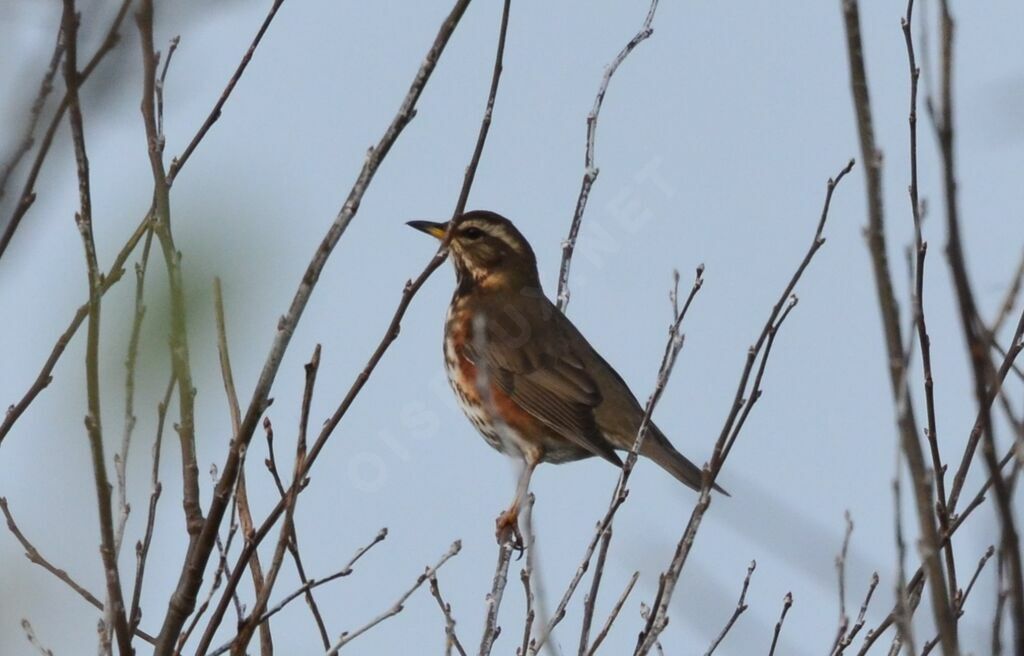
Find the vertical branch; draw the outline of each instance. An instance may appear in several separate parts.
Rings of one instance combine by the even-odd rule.
[[[148,153],[154,182],[153,205],[153,230],[160,244],[167,270],[170,293],[170,332],[169,339],[172,368],[178,387],[179,422],[176,426],[182,455],[183,505],[191,547],[203,524],[199,498],[198,469],[195,451],[194,405],[195,391],[192,381],[187,332],[187,311],[181,265],[181,255],[175,246],[171,230],[169,187],[163,161],[164,136],[160,130],[161,119],[157,107],[157,72],[158,56],[154,49],[152,0],[142,0],[135,17],[141,38],[143,69],[143,94],[141,108],[148,144]]]
[[[775,652],[784,622],[786,616],[793,603],[793,597],[791,592],[787,592],[783,600],[783,605],[779,619],[775,626],[768,656],[774,656]]]
[[[570,298],[569,281],[571,263],[591,188],[599,173],[594,156],[597,123],[605,95],[612,77],[620,65],[633,50],[653,33],[652,24],[659,0],[652,0],[643,24],[640,29],[605,69],[593,106],[587,117],[587,131],[585,153],[585,168],[580,190],[567,238],[562,243],[562,252],[556,300],[560,311],[565,312]]]
[[[152,240],[152,230],[147,232],[140,263],[136,264],[135,272],[136,276],[135,307],[125,363],[126,374],[125,383],[125,410],[123,436],[119,452],[114,457],[117,486],[117,495],[119,514],[114,537],[115,556],[120,554],[125,528],[130,512],[130,506],[127,500],[127,491],[126,468],[132,436],[137,420],[134,414],[135,378],[139,343],[145,310],[143,302],[145,277]]]
[[[134,633],[141,620],[141,595],[146,563],[154,529],[157,505],[162,492],[162,487],[159,478],[160,461],[164,427],[169,403],[175,387],[173,375],[168,383],[164,396],[158,408],[157,430],[152,452],[151,490],[144,539],[136,544],[136,572],[131,604],[128,615],[130,626]]]
[[[429,585],[431,592],[438,604],[441,610],[445,620],[445,630],[446,642],[445,655],[450,656],[454,648],[461,656],[467,656],[464,648],[458,638],[455,631],[456,623],[452,613],[451,605],[444,600],[441,594],[436,574],[429,577]]]
[[[532,580],[533,570],[528,564],[520,573],[520,578],[523,585],[526,607],[522,644],[517,650],[516,656],[527,656],[529,652],[530,647],[533,623],[536,616],[536,612],[534,608],[535,597],[532,587]],[[532,548],[534,543],[532,534],[527,537]],[[529,505],[532,515],[532,500]]]
[[[1024,653],[1024,577],[1019,539],[1015,524],[1013,502],[1000,471],[996,455],[994,433],[989,408],[989,388],[995,381],[994,367],[989,357],[987,333],[977,308],[965,261],[960,227],[957,186],[952,92],[954,23],[947,0],[942,0],[940,27],[940,108],[932,112],[942,160],[947,232],[946,254],[957,298],[962,327],[974,379],[974,390],[981,418],[980,433],[972,432],[957,476],[966,475],[980,436],[983,440],[982,456],[993,477],[993,486],[1009,580],[1015,652]],[[1011,344],[1010,351],[1017,345]]]
[[[950,600],[950,593],[939,555],[939,531],[932,511],[935,499],[931,483],[933,476],[929,473],[919,439],[919,433],[906,380],[906,366],[898,303],[895,296],[887,257],[881,182],[882,155],[876,146],[860,29],[859,8],[856,0],[842,0],[845,25],[852,95],[865,170],[868,217],[867,237],[882,320],[887,351],[891,389],[895,404],[901,444],[911,473],[916,511],[920,528],[924,565],[931,594],[933,616],[942,636],[943,652],[949,656],[959,653],[958,638]]]
[[[838,630],[830,653],[835,653],[846,633],[849,625],[849,617],[846,611],[846,564],[848,549],[854,526],[849,510],[843,512],[846,526],[840,552],[835,561],[838,579],[839,615]]]
[[[487,609],[483,634],[481,640],[479,652],[480,656],[487,656],[491,653],[494,644],[501,632],[501,628],[497,623],[499,610],[507,582],[507,576],[514,543],[510,540],[504,540],[499,543],[498,557],[493,578],[491,591],[486,595],[486,603]]]
[[[928,440],[936,489],[936,512],[941,532],[946,533],[949,527],[949,513],[945,485],[945,468],[939,452],[931,361],[930,338],[927,328],[924,310],[924,269],[928,243],[922,237],[922,211],[918,185],[917,120],[917,101],[920,70],[917,64],[912,34],[912,24],[914,0],[908,0],[906,15],[901,21],[907,52],[910,80],[910,94],[908,120],[910,157],[910,183],[908,189],[911,205],[916,253],[913,280],[913,318],[917,333],[922,360],[927,421],[925,436]],[[957,578],[952,544],[948,542],[944,552],[950,591],[957,591]]]
[[[219,278],[214,278],[214,298],[218,351],[222,377],[230,413],[232,429],[232,439],[236,439],[240,423],[240,410],[230,361],[221,282]],[[243,536],[247,540],[251,540],[254,532],[253,520],[248,501],[244,467],[239,470],[235,492],[238,514]],[[263,595],[265,587],[265,580],[258,553],[255,553],[249,562],[253,583],[254,591],[258,597]],[[269,622],[259,624],[261,656],[272,656],[273,646]],[[258,616],[262,609],[255,613]]]
[[[125,656],[131,655],[131,638],[126,617],[116,556],[113,512],[110,486],[106,470],[101,419],[99,353],[101,278],[96,255],[92,224],[89,164],[85,146],[84,126],[78,91],[80,76],[77,66],[78,17],[73,0],[63,0],[62,35],[65,50],[64,75],[67,88],[68,110],[78,178],[80,208],[75,218],[83,242],[87,269],[89,292],[86,358],[86,376],[88,411],[85,420],[90,446],[97,496],[101,541],[100,548],[106,581],[107,597],[101,634],[104,640],[111,630],[115,633],[120,653]]]
[[[594,615],[599,588],[602,580],[607,556],[613,531],[611,525],[603,533],[589,593],[584,596],[584,606],[578,654],[584,656],[588,650],[589,636]]]

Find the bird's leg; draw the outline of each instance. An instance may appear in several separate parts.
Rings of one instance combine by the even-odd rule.
[[[516,495],[508,509],[500,513],[496,521],[496,537],[500,545],[507,540],[511,541],[513,548],[521,554],[527,546],[518,525],[518,519],[520,511],[528,493],[530,481],[534,470],[539,462],[539,457],[532,457],[527,455],[517,483]]]

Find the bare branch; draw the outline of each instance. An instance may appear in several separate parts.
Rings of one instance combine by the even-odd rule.
[[[962,616],[964,612],[963,609],[967,599],[977,580],[986,564],[995,552],[995,547],[990,545],[979,561],[966,589],[962,591],[958,591],[956,602],[956,613],[958,618]],[[937,636],[926,643],[922,651],[921,656],[927,656],[939,642],[939,637]]]
[[[620,613],[625,603],[636,584],[639,576],[639,572],[634,572],[613,608],[601,629],[596,636],[587,653],[587,656],[594,656],[610,631],[612,626]]]
[[[136,543],[136,573],[131,603],[128,614],[130,628],[135,632],[141,620],[141,594],[146,564],[154,530],[157,504],[162,492],[162,486],[159,480],[159,472],[162,442],[166,416],[171,397],[175,388],[173,374],[167,386],[162,402],[158,406],[158,417],[156,435],[152,451],[151,491],[147,515],[146,526],[143,540]]]
[[[229,353],[221,281],[217,276],[214,280],[214,299],[218,352],[222,378],[229,407],[232,427],[232,440],[237,439],[241,419],[239,404],[234,382]],[[248,541],[254,532],[254,525],[248,499],[244,466],[239,471],[236,484],[235,497],[243,537]],[[254,591],[258,599],[266,599],[269,594],[258,552],[249,561]],[[269,623],[259,624],[261,655],[272,656],[273,649],[272,636]],[[239,634],[247,636],[239,653],[243,653],[255,627],[241,628]],[[258,606],[253,612],[253,617],[258,617],[264,609]]]
[[[444,600],[440,591],[436,575],[429,578],[430,591],[437,602],[445,620],[446,647],[445,652],[446,656],[450,656],[453,648],[462,656],[466,656],[466,652],[458,638],[455,631],[455,627],[456,623],[452,613],[451,605]]]
[[[434,566],[426,568],[425,572],[419,576],[413,586],[402,595],[394,605],[363,626],[350,632],[344,632],[327,653],[327,656],[335,656],[342,647],[385,620],[403,611],[403,605],[412,594],[426,581],[436,575],[437,570],[441,568],[446,562],[461,550],[461,541],[457,540]]]
[[[147,150],[154,184],[152,213],[154,233],[158,239],[166,266],[170,296],[169,341],[171,364],[178,387],[179,421],[175,427],[179,437],[182,461],[183,506],[191,547],[203,525],[203,520],[199,494],[199,472],[195,450],[194,402],[195,392],[192,380],[187,331],[187,311],[180,253],[177,249],[172,235],[169,191],[163,161],[164,136],[160,128],[162,122],[157,104],[158,80],[158,54],[154,51],[153,0],[141,0],[135,18],[139,33],[143,67],[143,88],[141,110],[148,146]]]
[[[509,566],[514,545],[512,539],[506,539],[499,543],[497,562],[490,592],[487,594],[485,603],[487,608],[483,633],[479,652],[480,656],[488,656],[493,648],[494,643],[501,632],[501,627],[497,625],[498,614],[506,585]]]
[[[29,643],[43,656],[54,656],[53,652],[49,649],[43,646],[36,636],[33,628],[28,619],[21,619],[21,626]]]
[[[914,233],[914,248],[916,254],[913,278],[913,314],[922,360],[927,421],[925,436],[928,440],[936,489],[936,512],[940,531],[947,532],[950,520],[945,485],[945,468],[939,452],[931,361],[930,337],[927,328],[924,309],[924,268],[928,245],[922,235],[922,203],[919,198],[918,180],[917,125],[917,98],[920,70],[917,65],[912,32],[914,0],[908,0],[905,17],[901,21],[908,58],[910,81],[910,95],[908,119],[910,158],[910,184],[908,188],[911,205]],[[950,590],[955,591],[957,587],[957,578],[952,544],[947,543],[945,550],[945,560]]]
[[[320,362],[321,346],[317,343],[311,360],[305,366],[305,384],[300,415],[300,424],[297,442],[297,452],[305,460],[306,452],[306,436],[313,391]],[[288,529],[289,535],[286,546],[294,562],[301,584],[306,585],[309,581],[299,550],[297,533],[293,521]],[[277,467],[273,439],[273,431],[268,428],[266,432],[268,451],[268,457],[265,462],[281,498],[285,498],[288,492],[284,487]],[[305,598],[318,629],[325,650],[330,649],[330,639],[319,608],[310,588],[305,591]]]
[[[67,89],[68,113],[77,170],[80,205],[76,220],[84,248],[89,292],[86,355],[87,414],[85,424],[89,440],[97,499],[101,541],[100,551],[105,575],[107,598],[104,611],[105,628],[101,632],[101,642],[112,631],[116,635],[119,651],[123,654],[131,654],[131,635],[129,631],[121,588],[115,544],[115,535],[110,486],[108,480],[104,450],[101,417],[99,357],[99,346],[101,283],[92,226],[90,174],[85,141],[83,116],[79,100],[80,75],[77,66],[78,17],[74,0],[63,0],[62,37],[65,49],[64,66],[64,77]]]
[[[793,603],[793,597],[791,592],[787,592],[784,598],[782,610],[778,622],[776,623],[768,656],[774,656],[778,641],[785,618]]]
[[[325,577],[318,579],[306,579],[300,587],[285,597],[278,603],[260,616],[257,623],[262,624],[279,612],[298,597],[309,594],[312,590],[340,578],[349,576],[353,571],[353,567],[360,558],[377,544],[386,539],[388,532],[387,528],[382,528],[370,543],[360,548],[343,568]],[[210,656],[218,656],[228,651],[236,641],[231,640],[210,652]]]
[[[846,573],[845,569],[848,549],[854,526],[849,510],[845,510],[844,517],[846,526],[840,552],[835,561],[838,579],[839,609],[839,620],[837,633],[833,644],[830,650],[830,654],[836,654],[837,650],[841,652],[840,646],[849,626],[849,617],[846,612]]]
[[[220,118],[224,106],[244,72],[267,30],[284,0],[274,0],[272,5],[249,46],[212,109],[185,149],[182,154],[172,159],[167,175],[167,185],[171,186],[178,174],[194,151],[213,125]]]
[[[140,336],[145,310],[143,302],[145,277],[152,240],[152,230],[147,233],[140,262],[136,264],[136,286],[133,318],[125,364],[126,373],[125,384],[125,410],[123,434],[120,449],[114,457],[117,486],[117,503],[119,514],[114,536],[114,550],[116,556],[120,554],[125,528],[130,512],[130,506],[127,499],[126,467],[132,436],[136,423],[134,408],[135,377]]]
[[[723,629],[713,642],[705,653],[705,656],[711,656],[715,650],[725,637],[736,621],[741,614],[746,611],[748,607],[745,601],[745,597],[748,589],[751,577],[756,567],[756,561],[751,561],[744,579],[740,596],[732,615]]]
[[[86,601],[97,609],[102,611],[105,605],[98,598],[76,582],[66,571],[51,564],[22,533],[16,523],[10,511],[6,498],[0,496],[0,511],[5,517],[8,529],[25,550],[25,554],[29,561],[40,566],[67,585]],[[156,642],[153,637],[142,631],[136,629],[133,633],[150,644]]]
[[[597,125],[604,98],[612,77],[620,65],[636,47],[653,33],[652,24],[659,0],[652,0],[641,28],[606,67],[592,108],[587,117],[587,130],[585,154],[585,171],[567,239],[562,243],[562,255],[556,300],[560,311],[565,312],[570,298],[569,281],[571,263],[591,188],[599,173],[595,163],[594,153]]]
[[[589,635],[594,613],[599,589],[603,575],[608,551],[614,528],[610,525],[602,535],[596,563],[592,578],[590,592],[584,596],[584,605],[580,640],[578,654],[584,656],[588,650]]]
[[[0,169],[0,201],[4,198],[10,177],[21,161],[31,150],[35,143],[35,133],[47,100],[53,89],[53,82],[65,50],[60,29],[59,29],[50,61],[41,80],[39,88],[30,108],[28,120],[25,125],[24,133],[21,140],[8,160]],[[0,255],[2,255],[2,246],[0,246]]]

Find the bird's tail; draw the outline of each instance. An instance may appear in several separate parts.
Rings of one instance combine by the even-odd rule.
[[[689,488],[699,491],[702,486],[702,469],[696,465],[676,450],[664,435],[652,424],[641,448],[641,454],[653,461]],[[730,496],[726,490],[716,484],[712,488],[725,496]]]

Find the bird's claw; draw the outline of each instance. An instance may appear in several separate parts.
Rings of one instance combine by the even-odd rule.
[[[518,512],[507,510],[501,513],[496,520],[496,537],[499,544],[510,543],[511,549],[517,552],[517,560],[521,559],[526,549],[526,543],[518,525]]]

